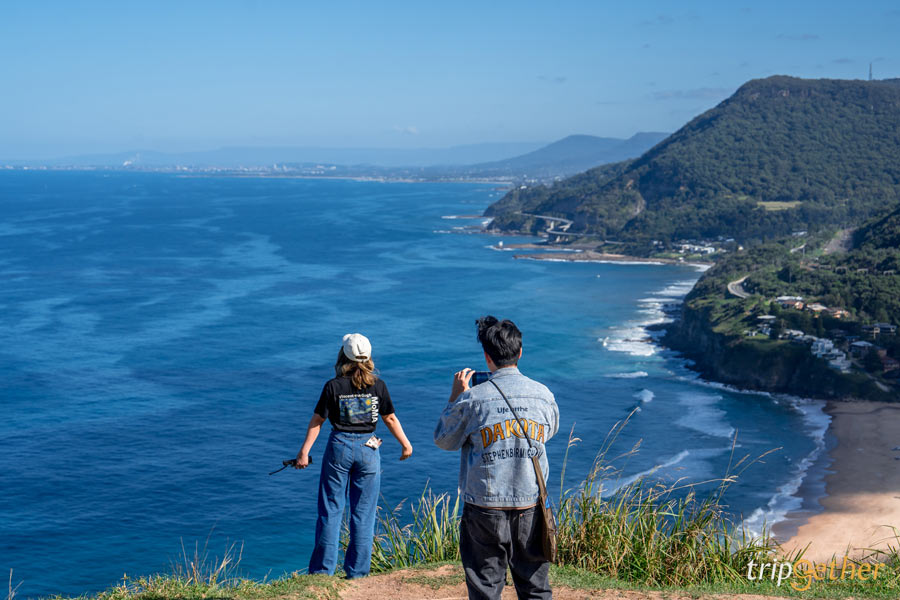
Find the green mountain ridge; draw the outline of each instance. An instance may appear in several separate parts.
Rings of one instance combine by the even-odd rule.
[[[529,153],[504,160],[478,164],[469,167],[489,172],[527,171],[529,175],[537,177],[560,174],[570,175],[599,165],[616,162],[637,157],[669,135],[665,133],[651,132],[640,132],[627,139],[598,137],[587,135],[571,135]]]
[[[799,230],[817,230],[860,223],[900,204],[900,80],[864,81],[799,79],[783,75],[747,82],[729,98],[693,120],[635,160],[593,169],[553,185],[513,190],[486,211],[495,229],[539,232],[546,224],[524,213],[563,217],[573,221],[570,231],[631,242],[634,247],[650,250],[650,239],[669,243],[683,239],[731,237],[743,243],[772,239]]]

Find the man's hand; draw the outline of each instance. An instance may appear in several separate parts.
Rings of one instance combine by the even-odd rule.
[[[474,373],[474,370],[470,368],[464,368],[464,369],[455,373],[452,385],[451,394],[449,400],[452,403],[457,399],[459,395],[466,391],[470,388],[469,383],[471,378]]]
[[[411,455],[413,451],[413,448],[411,444],[407,444],[402,447],[402,451],[400,459],[402,461],[408,459]]]
[[[302,451],[298,452],[294,466],[295,469],[303,469],[309,466],[309,456],[301,450]]]

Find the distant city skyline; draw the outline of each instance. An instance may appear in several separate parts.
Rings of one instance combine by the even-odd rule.
[[[815,78],[867,79],[871,62],[875,78],[900,77],[900,5],[886,0],[855,3],[788,2],[644,2],[639,5],[586,2],[411,3],[161,2],[149,4],[38,2],[7,4],[0,13],[0,81],[0,159],[35,159],[137,150],[184,152],[233,146],[363,148],[436,148],[492,142],[550,142],[574,133],[625,138],[639,131],[673,131],[733,93],[746,80],[778,74]]]

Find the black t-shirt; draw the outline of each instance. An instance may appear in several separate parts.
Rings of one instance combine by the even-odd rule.
[[[353,433],[373,433],[380,415],[389,415],[395,412],[386,384],[378,378],[373,385],[363,389],[354,388],[350,376],[342,376],[330,380],[325,384],[314,412],[324,419],[328,419],[335,430]]]

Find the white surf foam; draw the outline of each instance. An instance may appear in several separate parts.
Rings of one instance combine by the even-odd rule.
[[[749,394],[766,397],[775,404],[785,404],[800,413],[806,434],[813,440],[814,446],[810,453],[795,463],[788,481],[779,486],[764,507],[757,508],[744,521],[744,526],[751,535],[759,535],[766,528],[786,519],[787,514],[802,507],[803,498],[797,494],[810,469],[825,449],[825,435],[832,419],[824,410],[826,402],[784,394],[773,394],[769,392],[756,390],[743,390],[726,384],[705,380],[695,373],[675,377],[681,380],[732,393]]]
[[[665,310],[666,306],[676,304],[690,291],[697,280],[693,278],[677,281],[645,298],[638,299],[638,313],[641,317],[611,329],[604,346],[611,351],[622,352],[635,356],[645,357],[654,355],[661,350],[646,328],[650,326],[671,322],[671,318],[667,314]]]
[[[660,470],[666,468],[671,467],[681,462],[690,455],[691,450],[682,450],[682,451],[659,464],[655,466],[630,476],[613,480],[602,481],[602,490],[605,495],[610,495],[614,494],[619,490],[633,483],[638,480],[654,474]]]
[[[655,395],[651,390],[644,388],[634,394],[633,397],[641,401],[642,403],[646,403],[650,402],[654,399]]]
[[[716,406],[722,400],[722,396],[692,392],[683,392],[678,395],[679,403],[686,407],[686,413],[676,421],[677,425],[711,436],[732,439],[736,430],[728,423],[726,412]]]
[[[788,397],[792,407],[800,413],[808,434],[812,436],[815,444],[813,450],[794,465],[790,479],[779,487],[764,507],[756,508],[744,522],[744,526],[752,535],[758,535],[766,528],[786,519],[788,513],[800,509],[803,503],[803,499],[798,492],[810,469],[825,449],[825,434],[832,418],[824,411],[825,402],[793,397]]]
[[[604,376],[610,378],[615,378],[628,379],[637,378],[648,377],[648,373],[644,371],[637,371],[633,372],[625,372],[609,374]]]

